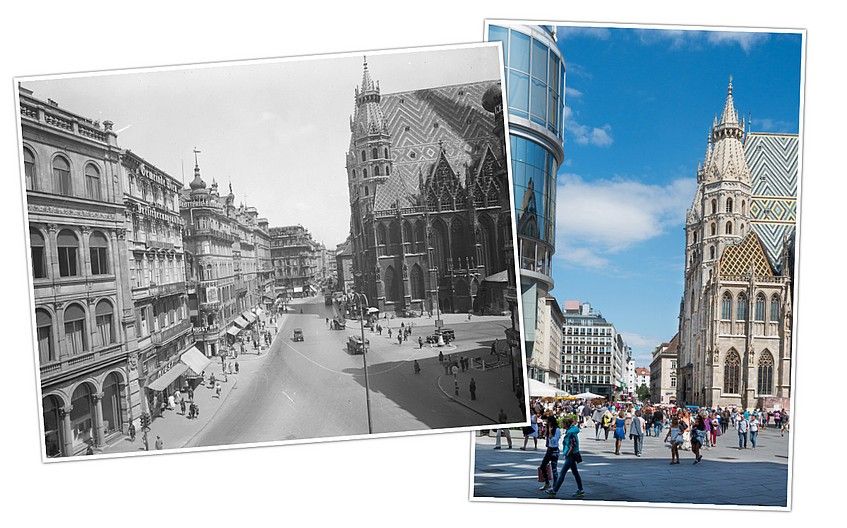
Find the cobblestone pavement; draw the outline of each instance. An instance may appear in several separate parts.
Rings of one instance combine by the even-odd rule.
[[[732,430],[717,438],[717,446],[702,450],[703,460],[695,466],[691,451],[681,451],[679,465],[670,465],[670,450],[663,442],[664,437],[645,437],[643,456],[634,457],[632,441],[624,440],[620,455],[614,455],[614,441],[611,437],[606,441],[594,439],[594,431],[592,427],[581,429],[580,444],[584,462],[578,465],[586,494],[583,499],[570,499],[577,487],[571,473],[566,477],[557,497],[567,500],[681,503],[785,507],[787,503],[788,475],[788,437],[768,429],[760,431],[757,449],[739,449],[737,433]],[[531,439],[527,451],[519,450],[524,441],[520,430],[512,430],[514,449],[494,450],[494,437],[476,436],[473,493],[474,498],[490,497],[540,499],[547,496],[538,490],[537,469],[544,455],[543,440],[539,440],[539,449],[533,452]]]

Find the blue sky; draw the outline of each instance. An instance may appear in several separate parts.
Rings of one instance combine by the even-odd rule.
[[[566,61],[566,127],[565,162],[559,170],[557,196],[557,243],[553,275],[556,285],[553,293],[560,302],[571,298],[591,303],[622,332],[633,350],[638,367],[650,365],[650,351],[661,341],[669,341],[676,331],[683,276],[683,220],[696,188],[695,170],[705,151],[707,135],[714,115],[722,111],[730,74],[737,111],[749,121],[748,131],[798,132],[802,43],[800,34],[559,27],[559,44]]]

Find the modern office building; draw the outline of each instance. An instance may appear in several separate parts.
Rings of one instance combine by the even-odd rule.
[[[556,178],[558,169],[563,161],[565,64],[557,44],[555,27],[516,25],[506,27],[490,25],[488,41],[501,41],[503,48],[508,102],[510,143],[521,276],[521,290],[524,324],[523,332],[528,359],[532,356],[537,322],[537,308],[554,286],[552,275],[552,258],[555,248],[556,194]]]
[[[630,360],[629,348],[612,323],[608,321],[588,303],[581,303],[577,301],[565,301],[564,306],[564,319],[562,343],[562,388],[573,394],[589,391],[611,399],[622,392],[626,385],[627,364]]]

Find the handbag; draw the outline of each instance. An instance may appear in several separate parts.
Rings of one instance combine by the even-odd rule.
[[[547,462],[544,467],[539,467],[537,471],[538,473],[538,482],[548,482],[553,480],[552,464]]]

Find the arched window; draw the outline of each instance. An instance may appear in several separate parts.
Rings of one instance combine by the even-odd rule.
[[[37,189],[37,177],[35,159],[34,153],[28,148],[24,147],[23,151],[24,157],[26,188],[29,189]]]
[[[385,169],[385,175],[388,176],[390,175],[390,166],[386,166]]]
[[[710,256],[710,260],[714,260],[715,258],[715,253],[716,251],[714,246],[710,246],[709,250]]]
[[[711,236],[715,236],[716,234],[716,224],[713,222],[710,227],[711,227],[710,232],[711,232]]]
[[[741,212],[742,214],[746,214],[746,204],[745,200],[742,200],[741,205]]]
[[[732,213],[733,211],[733,202],[732,198],[727,198],[726,205],[726,212],[728,213]]]
[[[96,200],[101,200],[100,174],[99,169],[94,164],[90,163],[85,166],[85,177],[86,193],[87,197]]]
[[[63,156],[57,156],[53,161],[53,175],[55,182],[57,192],[62,195],[71,196],[72,194],[72,188],[69,162]]]
[[[86,329],[85,312],[79,304],[74,303],[68,306],[64,313],[64,325],[65,341],[69,355],[74,355],[79,354],[88,349],[88,345],[86,333]]]
[[[375,166],[374,169],[374,175],[376,176],[380,176],[380,168],[379,166]]]
[[[367,151],[363,150],[361,152],[361,161],[366,161],[366,152]]]
[[[93,232],[89,239],[91,263],[91,271],[92,275],[100,275],[109,273],[108,258],[108,241],[102,233],[98,232]]]
[[[724,376],[723,393],[739,394],[740,364],[740,357],[737,351],[730,349],[727,355],[724,366]]]
[[[711,208],[712,214],[716,214],[717,208],[717,201],[716,199],[712,199],[711,202]]]
[[[732,222],[727,222],[725,231],[727,235],[728,234],[732,234],[733,229]]]
[[[759,293],[756,298],[754,314],[754,320],[758,322],[763,322],[765,317],[765,297],[763,293]]]
[[[775,294],[771,297],[770,306],[770,322],[779,322],[781,317],[780,300],[779,295]]]
[[[758,363],[757,374],[757,393],[760,395],[773,393],[773,378],[774,360],[772,355],[768,350],[764,350],[761,355]]]
[[[367,196],[369,195],[369,189],[366,185],[364,188],[364,195]]]
[[[355,168],[352,172],[352,175],[354,179],[358,176],[357,175]]]
[[[44,238],[40,232],[34,229],[30,229],[32,272],[35,279],[47,277],[47,267],[45,241]]]
[[[384,148],[384,158],[388,159],[389,157],[389,150],[386,146],[386,148]]]
[[[748,300],[745,293],[741,292],[738,296],[737,303],[736,319],[739,321],[743,321],[747,320],[748,312]]]
[[[57,248],[59,260],[59,267],[60,277],[78,276],[78,240],[72,231],[66,229],[59,232],[57,239]]]
[[[363,178],[367,178],[368,176],[368,172],[366,168],[364,168],[363,171]]]
[[[732,312],[732,296],[729,292],[725,292],[722,298],[721,309],[721,319],[726,320],[731,320]]]
[[[109,345],[115,342],[115,337],[113,311],[112,304],[104,299],[97,303],[95,310],[96,318],[97,335],[99,339],[99,345],[104,346]]]
[[[376,159],[379,157],[377,148],[373,148],[372,151],[372,159]]]
[[[693,242],[696,243],[697,243],[697,240],[698,236],[696,231],[693,231]]]
[[[36,314],[37,338],[40,362],[43,364],[58,359],[54,348],[52,330],[52,318],[49,312],[43,309],[36,309]]]

